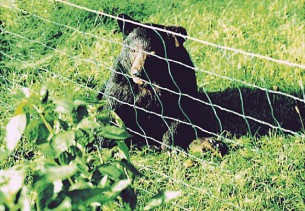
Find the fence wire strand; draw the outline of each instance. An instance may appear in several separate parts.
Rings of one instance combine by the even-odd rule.
[[[197,72],[200,72],[227,80],[239,83],[248,87],[250,87],[264,91],[274,94],[282,95],[282,96],[291,98],[300,102],[305,103],[305,97],[301,98],[292,95],[287,93],[276,90],[271,90],[264,87],[258,86],[258,85],[243,81],[239,79],[233,78],[215,73],[210,71],[195,67],[190,66],[183,63],[182,62],[164,58],[157,55],[151,55],[153,56],[159,59],[166,60],[180,65],[191,69]],[[18,8],[13,6],[9,7],[4,5],[0,5],[6,8],[19,10],[19,11],[27,13],[44,21],[56,25],[67,28],[76,32],[83,35],[87,35],[97,39],[105,41],[113,44],[117,44],[123,46],[123,47],[132,48],[129,46],[127,46],[120,42],[115,41],[98,36],[87,32],[81,31],[73,27],[55,22],[44,18],[40,16]],[[159,31],[163,31],[158,28],[141,24],[137,22],[132,22],[131,20],[131,23]],[[183,36],[184,35],[173,33],[175,32],[170,31],[166,32],[172,34],[179,36]],[[305,64],[298,68],[305,69]],[[141,51],[150,55],[150,52]],[[114,19],[120,20],[122,18],[117,18]],[[288,62],[283,60],[278,60],[284,62]],[[191,37],[187,36],[185,36],[189,39]],[[279,62],[273,61],[277,64]],[[304,89],[304,86],[300,88]],[[124,19],[127,23],[128,21]],[[294,66],[292,65],[287,65],[290,66]],[[117,16],[112,16],[115,17]]]
[[[261,59],[266,60],[277,63],[293,67],[297,67],[303,69],[305,69],[305,65],[301,64],[298,64],[283,60],[276,59],[266,56],[254,53],[249,52],[242,50],[230,47],[224,46],[206,41],[196,38],[185,35],[167,30],[154,27],[137,22],[129,20],[124,19],[119,17],[102,12],[95,10],[82,6],[74,4],[68,1],[59,0],[55,0],[55,1],[83,10],[100,15],[114,19],[127,22],[132,24],[151,29],[156,30],[162,32],[169,33],[173,35],[181,37],[185,39],[191,40],[199,43],[217,48],[238,53],[252,57],[255,57]]]
[[[216,108],[222,111],[225,111],[235,115],[241,117],[245,120],[249,132],[251,132],[248,120],[251,120],[276,130],[280,130],[284,132],[297,136],[301,136],[299,133],[283,128],[275,117],[271,100],[269,94],[276,94],[291,98],[300,102],[305,103],[305,97],[301,98],[282,92],[273,90],[243,81],[238,79],[232,78],[215,73],[195,67],[192,67],[181,62],[161,57],[157,55],[152,55],[169,62],[173,62],[191,69],[195,71],[209,74],[223,79],[240,83],[249,87],[252,87],[266,92],[267,99],[275,125],[270,123],[245,114],[242,92],[238,88],[242,109],[242,114],[213,103],[204,89],[208,102],[202,100],[183,93],[174,91],[151,83],[151,81],[142,80],[148,84],[159,89],[167,91],[176,95],[187,97],[198,102],[211,107],[222,131],[222,123],[216,112]],[[247,56],[265,60],[287,66],[305,69],[305,65],[277,59],[270,57],[250,52],[213,43],[196,38],[179,34],[171,31],[154,27],[125,19],[78,5],[72,3],[67,1],[59,0],[54,1],[79,9],[114,19],[127,22],[147,28],[175,35],[202,44],[220,49],[237,53]],[[118,74],[120,74],[127,78],[131,78],[131,76],[125,73],[117,71],[110,67],[95,60],[87,59],[77,56],[73,56],[39,41],[30,39],[24,36],[12,32],[1,27],[2,32],[18,38],[26,40],[30,42],[38,44],[50,49],[60,54],[68,57],[74,60],[79,60],[96,65],[98,68],[102,67]],[[208,190],[194,186],[174,178],[162,172],[157,171],[148,166],[135,162],[136,165],[142,170],[148,171],[172,181],[183,185],[187,187],[214,198],[221,202],[224,202],[236,209],[240,209],[232,203],[214,195]],[[161,114],[147,110],[133,104],[122,101],[111,96],[108,97],[120,103],[131,107],[137,110],[147,112],[145,113],[155,115],[165,120],[166,119],[174,121],[191,126],[213,136],[223,139],[227,142],[232,143],[237,143],[234,141],[226,138],[216,133],[204,129],[197,125],[193,125],[191,121],[186,122],[169,116],[165,116],[162,111]],[[52,21],[14,6],[8,6],[0,4],[0,6],[27,13],[45,22],[51,23],[74,31],[85,36],[87,35],[100,40],[130,48],[122,43],[101,37],[87,32],[81,31],[73,27]],[[38,68],[54,76],[56,76],[75,85],[97,93],[101,93],[106,95],[106,93],[94,89],[82,84],[78,83],[73,80],[51,71],[46,68],[41,67],[37,64],[27,62],[1,51],[0,53],[13,61],[21,62],[26,67]],[[186,152],[165,144],[160,141],[146,135],[142,129],[143,134],[137,132],[127,127],[129,131],[160,144],[184,154],[190,158],[200,162],[201,164],[214,166],[216,163],[209,162],[192,155]],[[18,86],[24,87],[17,82],[12,81],[4,76],[0,76],[5,80]],[[12,108],[12,106],[6,103],[0,98],[0,104],[5,106],[8,108]],[[190,210],[176,203],[172,204],[182,210]],[[137,189],[152,194],[151,192],[137,187]],[[301,86],[304,97],[304,86]],[[1,128],[5,129],[2,125]]]
[[[171,117],[158,114],[158,113],[150,111],[126,102],[120,100],[114,97],[108,95],[104,92],[100,91],[94,89],[78,83],[74,81],[73,80],[50,71],[49,70],[45,68],[39,67],[40,69],[45,71],[52,75],[56,75],[56,76],[74,84],[83,88],[85,88],[95,92],[98,94],[100,93],[120,103],[139,110],[146,112],[146,113],[155,115],[162,118],[167,119],[174,121],[176,121],[180,123],[192,126],[190,123]],[[221,135],[208,131],[196,125],[193,126],[195,127],[203,132],[219,138],[223,138]],[[22,63],[26,63],[29,67],[34,67],[37,65],[33,64],[29,64],[24,61],[21,60],[13,57],[1,51],[0,52],[0,53],[6,56],[11,59],[16,60]],[[157,142],[158,143],[163,143],[159,141],[150,137],[144,136],[145,137],[149,138],[152,140]],[[228,139],[224,139],[229,143],[237,143],[229,139]],[[164,146],[168,146],[170,145],[166,145]],[[179,151],[183,152],[182,150]]]
[[[178,204],[174,202],[171,202],[172,205],[180,209],[181,210],[182,210],[186,211],[191,210]],[[138,186],[136,186],[135,189],[141,191],[142,191],[151,195],[155,195],[155,194]]]
[[[157,171],[151,168],[146,165],[141,164],[137,162],[134,162],[135,165],[139,167],[138,168],[146,170],[170,180],[176,183],[182,184],[184,186],[188,188],[190,188],[208,196],[214,198],[219,201],[221,202],[225,202],[229,204],[233,207],[238,208],[237,206],[227,200],[220,198],[216,196],[210,191],[206,189],[200,188],[196,186],[191,185],[185,182],[172,177],[162,172]]]
[[[173,149],[188,156],[193,159],[205,164],[214,165],[214,163],[203,160],[178,148],[173,148],[172,146],[168,145],[165,144],[160,141],[148,136],[146,136],[135,131],[129,128],[127,128],[129,131],[141,136],[145,138],[145,137],[157,143],[164,145],[169,149]],[[49,69],[38,67],[42,70],[54,76],[56,76],[69,82],[77,86],[88,89],[89,90],[98,93],[106,94],[104,92],[98,91],[94,89],[78,83],[68,78],[55,73],[48,70]],[[238,144],[236,141],[226,138],[216,133],[211,132],[204,129],[196,125],[195,126],[196,128],[213,136],[215,136],[224,140],[228,143]],[[19,59],[13,57],[1,51],[0,52],[1,54],[13,60],[15,60],[25,64],[30,67],[37,67],[36,64],[30,64],[26,62]],[[140,107],[135,106],[138,109],[144,111],[148,113],[156,115],[160,117],[161,117],[161,115],[157,113],[146,110]],[[180,123],[187,124],[191,124],[171,117],[165,116],[162,117],[168,119],[175,121],[179,121]],[[115,98],[112,98],[118,102],[127,105],[131,107],[134,107],[134,105],[119,100]],[[290,130],[291,133],[296,133],[293,135],[299,136],[301,135]],[[17,85],[26,88],[15,82],[11,82]],[[254,152],[257,149],[253,149]],[[69,56],[72,57],[74,56]]]
[[[207,102],[191,96],[187,94],[175,92],[175,91],[162,87],[158,85],[155,85],[156,87],[157,88],[170,92],[177,95],[181,95],[189,98],[196,101],[212,107],[213,108],[217,108],[223,111],[225,111],[233,114],[240,117],[249,119],[261,124],[265,125],[273,129],[277,130],[281,130],[287,133],[289,133],[293,135],[299,136],[300,134],[291,130],[286,129],[277,124],[277,126],[262,120],[257,119],[251,116],[241,114],[237,112],[218,105]],[[78,56],[73,56],[69,55],[64,52],[49,46],[46,44],[39,41],[30,39],[21,35],[11,32],[5,29],[2,29],[3,33],[7,33],[19,38],[27,40],[27,41],[39,44],[54,51],[70,58],[79,60],[83,61],[99,66],[101,66],[111,71],[124,76],[125,77],[131,78],[131,76],[127,74],[120,72],[116,71],[112,68],[102,64],[96,61],[93,61],[89,59],[84,59]],[[215,133],[206,130],[196,125],[194,125],[189,122],[187,122],[177,119],[171,117],[163,116],[155,112],[150,111],[137,106],[136,105],[135,108],[136,108],[143,111],[157,116],[163,118],[179,122],[190,126],[194,126],[197,129],[201,130],[201,131],[214,136],[222,138],[221,137],[221,136]],[[119,100],[111,96],[108,96],[112,99],[120,103],[131,106],[133,108],[134,106],[125,102]],[[149,84],[149,82],[145,80],[143,80],[144,82]],[[264,90],[268,93],[267,89]],[[1,53],[4,54],[4,52]],[[206,91],[205,94],[207,94]]]

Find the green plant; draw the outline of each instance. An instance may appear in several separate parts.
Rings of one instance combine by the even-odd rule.
[[[115,207],[127,210],[135,210],[137,197],[133,187],[135,178],[142,174],[130,163],[129,150],[123,140],[130,136],[126,131],[123,122],[113,112],[105,110],[97,112],[97,106],[91,105],[81,100],[49,100],[47,89],[42,88],[39,94],[32,94],[28,89],[24,89],[14,96],[20,101],[14,115],[7,125],[5,141],[6,147],[2,150],[0,159],[4,160],[17,148],[20,141],[26,141],[38,148],[31,159],[22,163],[17,162],[9,169],[0,171],[0,206],[5,209],[15,210],[19,209],[23,210],[32,207],[38,210],[44,210],[59,209],[72,210],[76,209],[85,210],[89,207],[93,209],[101,208],[105,210],[111,210]],[[178,193],[172,194],[170,192],[165,192],[158,195],[149,202],[145,209],[150,209],[167,201]],[[101,148],[102,142],[107,139],[112,148]],[[110,125],[110,119],[114,120],[118,126]]]
[[[146,149],[130,152],[131,162],[145,175],[135,180],[134,187],[138,197],[137,208],[144,208],[150,198],[160,190],[182,190],[183,194],[175,203],[190,210],[305,210],[305,178],[304,173],[305,139],[298,136],[286,136],[271,132],[267,135],[256,139],[249,135],[235,138],[226,133],[225,137],[231,137],[236,143],[228,155],[221,159],[213,154],[206,153],[198,156],[214,165],[204,165],[199,162],[189,162],[189,157],[185,157],[181,154],[175,156]],[[0,149],[4,141],[5,126],[13,115],[16,102],[11,93],[23,85],[33,90],[39,90],[40,85],[47,81],[55,95],[60,98],[90,98],[96,95],[111,73],[109,69],[76,58],[88,59],[110,67],[119,53],[121,46],[103,39],[121,42],[121,35],[113,32],[117,29],[115,20],[50,1],[16,0],[1,0],[0,11],[1,28],[46,44],[74,57],[65,56],[52,49],[6,33],[0,34],[1,46],[0,59]],[[305,65],[304,42],[305,0],[281,0],[251,1],[213,0],[201,1],[197,0],[155,1],[134,0],[130,1],[69,0],[73,3],[110,14],[126,13],[141,21],[184,26],[190,36],[206,41]],[[242,84],[234,80],[227,80],[214,74],[225,76],[267,88],[287,93],[304,92],[304,71],[300,68],[290,67],[201,44],[188,39],[185,43],[196,67],[198,87],[210,93],[220,92],[230,88],[242,88]],[[28,162],[27,158],[36,147],[23,138],[12,153],[0,163],[0,169],[5,169]],[[31,169],[25,168],[24,184],[32,190]],[[171,203],[155,210],[176,210]],[[279,102],[278,106],[289,120],[290,116]],[[80,31],[75,31],[53,23],[68,25]],[[270,111],[269,103],[266,109],[257,110],[262,114]],[[15,6],[30,13],[21,12],[10,5]],[[99,159],[98,152],[85,156],[95,156]],[[50,22],[37,18],[33,14],[42,17]],[[244,95],[244,106],[249,102]],[[6,52],[10,57],[4,56],[1,52]],[[86,33],[103,38],[98,39]],[[227,94],[228,104],[231,96]],[[34,156],[41,156],[38,151]],[[37,196],[31,193],[31,198]]]

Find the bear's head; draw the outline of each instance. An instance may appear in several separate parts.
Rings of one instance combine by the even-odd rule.
[[[172,59],[176,57],[173,55],[179,53],[179,49],[184,48],[183,45],[186,39],[187,32],[183,27],[177,26],[168,26],[153,24],[143,24],[146,26],[140,26],[130,22],[141,23],[138,21],[134,20],[125,14],[121,14],[118,16],[122,19],[117,21],[120,28],[120,30],[124,35],[123,48],[122,52],[123,54],[124,66],[127,70],[134,83],[141,85],[145,82],[142,80],[155,82],[159,80],[160,83],[160,74],[170,74],[168,59]],[[171,33],[167,33],[154,28],[159,28],[183,35],[181,36],[174,35]]]

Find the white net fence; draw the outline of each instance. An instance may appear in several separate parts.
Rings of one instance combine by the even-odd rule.
[[[188,98],[199,104],[200,112],[205,120],[205,125],[195,125],[190,121],[178,119],[164,114],[145,109],[132,103],[122,101],[112,96],[107,96],[118,103],[163,119],[165,123],[169,121],[174,121],[191,126],[197,130],[211,136],[219,138],[228,144],[236,142],[230,137],[235,136],[248,135],[252,136],[266,134],[271,130],[296,136],[302,136],[303,124],[305,108],[305,98],[301,81],[299,94],[293,94],[248,82],[237,78],[231,77],[198,67],[193,67],[183,63],[154,55],[158,59],[177,64],[195,71],[198,78],[202,74],[217,78],[221,81],[228,81],[238,88],[216,92],[208,92],[203,85],[197,98],[176,90],[172,90],[158,85],[153,85],[158,89],[183,97]],[[9,77],[5,71],[11,67],[18,68],[27,72],[32,71],[39,79],[41,74],[60,80],[62,84],[70,84],[69,87],[75,87],[75,93],[79,90],[85,90],[92,96],[100,94],[107,95],[101,86],[91,86],[90,81],[100,76],[95,73],[91,76],[83,76],[84,80],[71,76],[68,69],[66,75],[61,71],[49,68],[47,62],[54,59],[47,54],[42,58],[22,58],[21,54],[23,50],[21,45],[19,53],[0,50],[0,57],[12,66],[4,67],[2,76],[0,76],[1,86],[11,89],[27,86],[30,82],[24,83],[28,78],[22,79],[22,73],[16,77]],[[106,52],[91,52],[92,56],[75,54],[63,47],[59,48],[55,45],[51,45],[47,40],[40,40],[30,37],[25,33],[21,34],[12,31],[7,27],[1,27],[2,34],[12,40],[31,43],[32,46],[37,46],[66,59],[67,63],[71,63],[71,70],[81,75],[82,68],[93,68],[106,72],[108,76],[113,72],[131,80],[129,73],[119,72],[112,67],[112,60],[115,55],[108,61],[102,60],[93,55]],[[4,5],[0,3],[0,7],[7,9],[11,12],[24,14],[24,18],[29,18],[38,20],[45,24],[49,24],[57,27],[62,31],[69,31],[71,36],[66,39],[84,39],[79,42],[93,41],[106,42],[110,46],[131,48],[116,39],[111,39],[111,32],[106,35],[86,31],[86,28],[71,26],[40,15],[34,10],[30,11],[20,8],[13,3]],[[253,60],[261,60],[286,67],[305,70],[305,65],[277,59],[267,56],[225,46],[181,34],[132,21],[124,20],[133,24],[160,32],[172,34],[183,38],[198,45],[203,45],[236,55],[240,54]],[[155,169],[151,166],[135,163],[141,170],[150,172],[175,183],[180,183],[188,188],[196,190],[200,194],[205,194],[210,197],[215,196],[205,189],[188,184]],[[79,10],[89,12],[97,21],[102,17],[124,21],[119,17],[61,0],[55,0],[63,6],[68,7],[72,10]],[[7,102],[5,96],[1,95],[0,104],[4,111],[8,113],[14,110],[14,106]],[[162,140],[158,140],[138,131],[128,128],[129,131],[151,141],[162,144]],[[191,158],[197,160],[205,166],[208,162],[178,149],[182,153]],[[176,203],[177,209],[188,210],[188,209]],[[112,48],[110,47],[104,50],[111,54]],[[42,81],[31,81],[32,84],[44,82]],[[151,85],[150,80],[143,82]],[[105,83],[106,78],[100,80]],[[165,146],[171,148],[170,144]],[[37,50],[33,48],[31,52]]]

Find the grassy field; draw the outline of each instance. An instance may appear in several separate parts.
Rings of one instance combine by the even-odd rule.
[[[121,48],[122,35],[116,32],[117,28],[114,20],[60,3],[49,0],[36,1],[32,0],[1,0],[0,5],[1,32],[0,37],[0,126],[0,145],[3,145],[5,126],[14,113],[17,100],[11,97],[20,87],[27,87],[38,92],[43,84],[47,84],[50,90],[50,96],[56,99],[94,98],[109,76],[111,67]],[[192,153],[195,158],[179,154],[165,152],[159,153],[149,149],[131,151],[133,163],[145,176],[137,180],[136,190],[139,194],[138,203],[139,210],[143,207],[149,198],[160,190],[181,190],[183,195],[173,203],[158,209],[161,210],[305,210],[305,173],[304,169],[305,139],[298,135],[279,134],[270,130],[267,134],[259,138],[245,134],[241,137],[223,132],[223,137],[228,137],[231,150],[229,154],[222,158],[210,152],[202,153]],[[189,36],[213,43],[299,64],[305,64],[305,0],[248,1],[210,0],[205,1],[187,0],[178,0],[174,2],[165,0],[153,1],[134,0],[130,1],[71,0],[72,3],[114,15],[126,13],[139,20],[167,25],[179,25],[186,28]],[[215,93],[231,88],[245,88],[241,81],[275,91],[280,91],[287,94],[302,93],[305,80],[304,69],[277,63],[202,44],[189,40],[185,44],[195,64],[199,89]],[[14,164],[12,160],[1,164],[1,168],[8,168]],[[28,151],[32,147],[24,144],[23,149]],[[228,80],[219,76],[224,76],[235,80]]]

